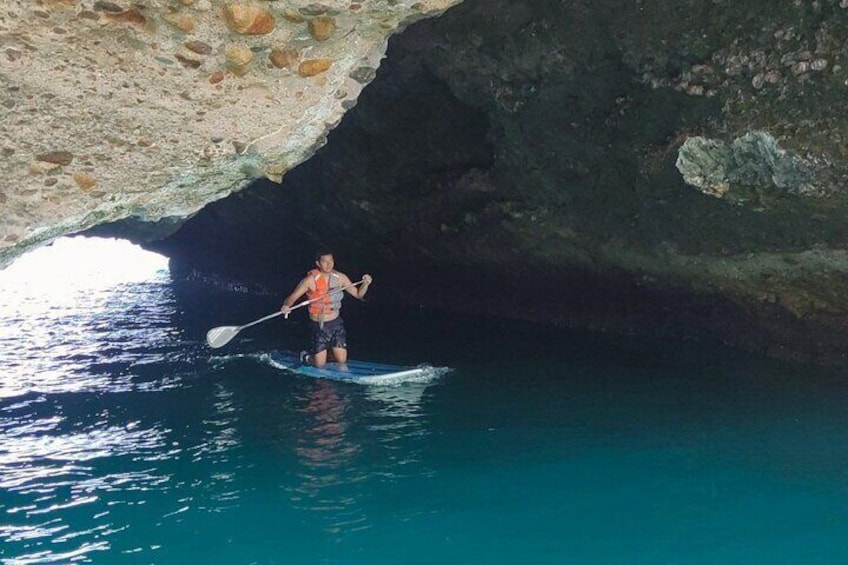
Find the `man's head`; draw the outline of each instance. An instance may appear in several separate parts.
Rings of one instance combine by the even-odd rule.
[[[319,250],[315,256],[315,263],[319,270],[324,273],[329,273],[333,271],[334,265],[334,258],[332,252],[328,250]]]

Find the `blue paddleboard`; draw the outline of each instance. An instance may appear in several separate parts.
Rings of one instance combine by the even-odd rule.
[[[301,364],[298,353],[290,351],[283,351],[275,350],[269,353],[269,357],[272,364],[278,367],[300,375],[317,378],[322,378],[367,384],[394,383],[425,376],[432,368],[428,366],[410,367],[350,360],[343,364],[331,362],[320,368],[306,364]]]

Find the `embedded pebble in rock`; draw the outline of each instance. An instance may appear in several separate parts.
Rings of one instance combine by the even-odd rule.
[[[163,20],[186,33],[190,33],[194,31],[196,26],[194,18],[189,15],[181,14],[167,14],[163,16]]]
[[[376,74],[376,69],[369,67],[359,67],[349,74],[350,78],[360,83],[365,84],[369,83],[375,78]]]
[[[319,3],[312,3],[306,6],[301,7],[299,11],[303,14],[309,16],[317,16],[331,12],[331,8],[323,4]]]
[[[73,156],[70,152],[64,151],[53,151],[48,153],[40,154],[35,158],[39,161],[61,165],[69,165],[73,160]]]
[[[208,55],[212,53],[212,47],[208,44],[202,41],[196,40],[185,42],[184,46],[189,50],[195,53],[202,55]]]
[[[199,68],[202,64],[201,62],[184,56],[180,54],[174,54],[174,58],[178,60],[184,67],[194,69]]]
[[[326,71],[332,66],[332,60],[328,59],[312,59],[301,62],[298,68],[298,73],[304,77],[309,77],[317,75]]]
[[[138,9],[134,8],[118,13],[107,13],[105,17],[109,20],[118,23],[127,23],[137,25],[142,25],[148,22],[146,18]]]
[[[231,45],[226,48],[225,54],[228,68],[235,74],[242,77],[247,71],[247,67],[253,59],[253,52],[247,47],[240,45]]]
[[[825,59],[815,59],[811,64],[811,69],[817,71],[822,71],[826,69],[828,65],[828,61]]]
[[[99,0],[94,3],[94,9],[96,10],[110,12],[114,13],[118,13],[123,12],[124,8],[114,3],[106,1]]]
[[[765,81],[771,84],[775,84],[779,83],[782,77],[780,71],[771,70],[766,73],[764,77]]]
[[[308,25],[310,33],[315,40],[319,41],[325,41],[331,37],[336,28],[336,21],[331,17],[317,17],[310,20]]]
[[[285,50],[273,49],[269,55],[269,59],[274,66],[278,68],[292,68],[297,62],[299,58],[297,51],[292,49],[287,49]]]
[[[793,74],[797,75],[801,75],[809,71],[811,67],[810,63],[807,61],[799,61],[792,65],[792,70]]]
[[[75,182],[82,190],[87,192],[92,190],[97,184],[96,179],[84,173],[77,172],[73,174],[73,178]]]
[[[240,34],[249,35],[262,35],[270,33],[275,29],[276,21],[269,11],[252,5],[242,4],[226,5],[223,10],[224,19],[228,27],[233,31]]]
[[[291,10],[287,10],[283,12],[283,17],[288,21],[294,23],[303,23],[306,19],[299,13]]]

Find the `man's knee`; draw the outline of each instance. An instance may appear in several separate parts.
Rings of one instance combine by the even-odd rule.
[[[333,354],[335,362],[344,363],[347,361],[347,348],[333,348]]]
[[[311,355],[310,360],[313,365],[318,368],[322,367],[326,364],[327,360],[327,350],[323,350],[318,352]]]

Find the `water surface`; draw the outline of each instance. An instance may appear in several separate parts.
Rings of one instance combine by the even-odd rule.
[[[172,282],[162,270],[153,277],[117,284],[67,286],[63,295],[47,295],[31,285],[4,285],[0,293],[0,558],[1,563],[605,563],[835,563],[848,561],[848,415],[848,384],[842,371],[785,364],[704,345],[658,344],[593,335],[556,332],[524,324],[382,309],[374,305],[345,305],[352,350],[357,358],[406,364],[425,362],[452,370],[435,372],[429,382],[387,387],[365,386],[295,377],[274,369],[263,356],[270,347],[298,348],[306,332],[302,319],[276,320],[246,331],[224,349],[211,351],[203,343],[205,331],[215,325],[245,323],[275,310],[281,297],[211,290]]]

